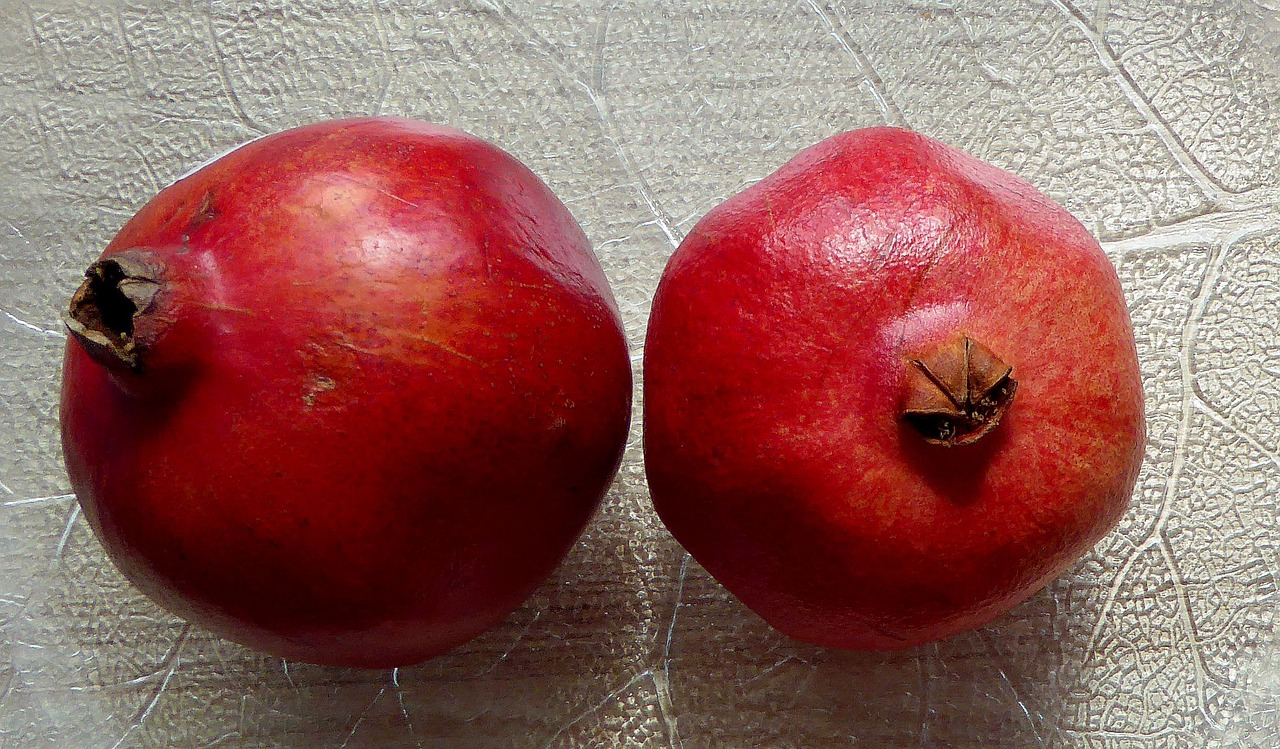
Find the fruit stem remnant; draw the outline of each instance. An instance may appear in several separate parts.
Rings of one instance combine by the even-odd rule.
[[[133,372],[141,372],[147,347],[155,336],[139,329],[142,318],[152,305],[162,287],[160,267],[141,252],[127,251],[95,262],[86,270],[85,280],[72,297],[64,322],[72,336],[98,362],[111,369],[118,369],[123,365]]]
[[[996,427],[1012,402],[1018,384],[1012,377],[1012,368],[984,345],[964,334],[941,344],[920,356],[908,359],[906,391],[900,416],[929,443],[949,447],[975,443]]]

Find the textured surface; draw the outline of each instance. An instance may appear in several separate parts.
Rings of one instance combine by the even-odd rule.
[[[1270,1],[1099,0],[516,3],[512,0],[330,0],[318,3],[0,2],[0,398],[0,747],[233,747],[634,746],[1273,747],[1280,745],[1280,557],[1280,21]],[[498,628],[442,659],[392,672],[341,671],[265,659],[183,625],[125,585],[79,517],[61,469],[55,403],[63,338],[57,315],[83,268],[148,196],[205,159],[257,135],[325,117],[382,112],[445,122],[498,142],[545,178],[583,223],[616,287],[638,367],[647,308],[663,264],[680,237],[713,204],[773,170],[798,149],[836,131],[883,122],[913,126],[1024,176],[1078,215],[1104,242],[1128,291],[1149,400],[1150,448],[1133,507],[1121,527],[1062,579],[991,627],[909,652],[865,655],[818,650],[784,640],[733,600],[674,544],[647,504],[635,427],[626,462],[607,503],[567,561],[525,606]]]

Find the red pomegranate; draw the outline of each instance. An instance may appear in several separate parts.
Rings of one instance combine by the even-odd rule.
[[[811,643],[844,648],[910,647],[983,624],[1022,601],[1064,570],[1112,527],[1126,508],[1142,460],[1145,436],[1143,396],[1131,324],[1115,271],[1093,237],[1063,209],[1014,176],[919,134],[881,127],[841,134],[804,151],[774,174],[719,206],[697,224],[669,262],[654,302],[644,360],[645,460],[654,506],[673,534],[728,590],[782,632]]]
[[[238,642],[276,655],[318,663],[374,667],[409,664],[436,655],[479,634],[519,605],[561,559],[591,517],[617,468],[629,423],[631,368],[615,302],[583,231],[545,185],[517,160],[486,142],[452,129],[401,119],[358,119],[307,126],[252,142],[164,190],[124,226],[89,272],[70,305],[61,416],[65,462],[85,516],[117,565],[131,581],[169,610]]]

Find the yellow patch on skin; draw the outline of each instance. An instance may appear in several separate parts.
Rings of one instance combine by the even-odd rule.
[[[354,181],[324,179],[311,181],[301,189],[302,194],[298,204],[304,206],[313,219],[331,226],[347,225],[361,213],[377,190]]]
[[[312,375],[309,386],[303,396],[303,400],[308,408],[314,407],[317,399],[323,393],[335,390],[338,384],[332,379],[326,376],[317,374]]]

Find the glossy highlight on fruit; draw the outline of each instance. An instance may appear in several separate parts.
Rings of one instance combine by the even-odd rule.
[[[1115,525],[1127,506],[1143,456],[1145,437],[1142,389],[1132,328],[1115,269],[1081,223],[1022,180],[920,134],[879,127],[837,135],[804,151],[769,177],[710,211],[671,257],[655,297],[644,358],[645,463],[655,508],[678,541],[735,596],[783,633],[824,646],[873,649],[910,647],[978,626],[1007,611],[1060,574]]]
[[[376,667],[412,664],[467,641],[506,616],[553,570],[593,514],[618,467],[629,423],[631,368],[616,304],[584,234],[567,210],[532,172],[498,148],[458,131],[410,120],[377,118],[328,122],[287,131],[247,144],[161,192],[129,221],[90,269],[69,307],[61,416],[65,462],[85,516],[122,573],[163,606],[226,637],[272,654],[318,663]]]

